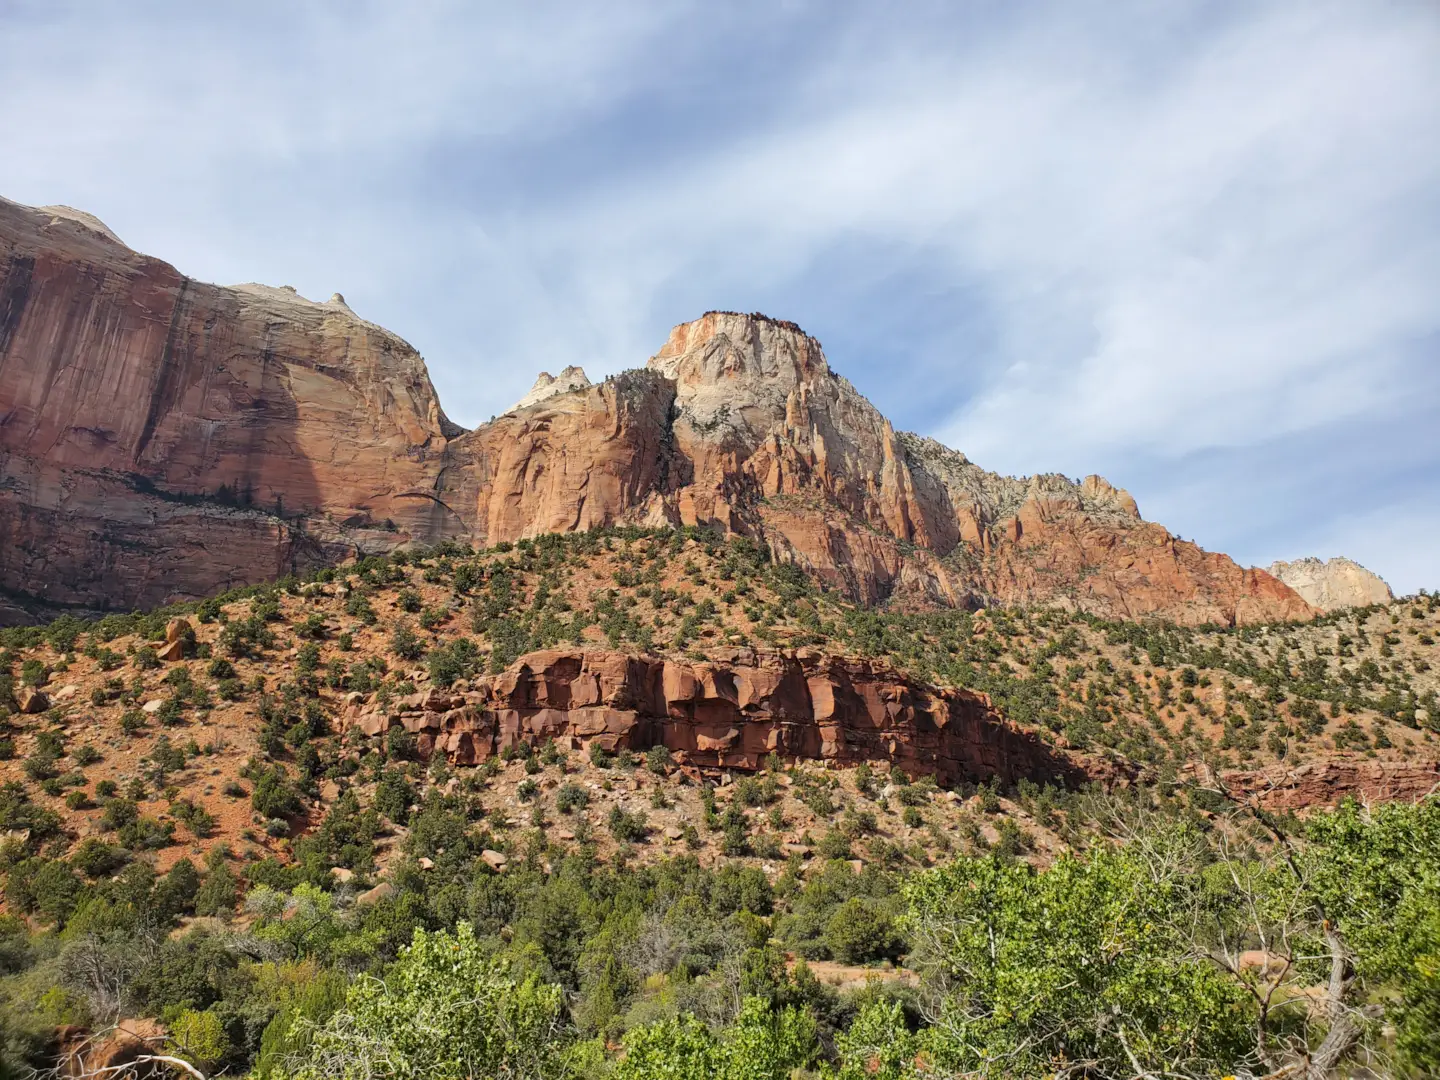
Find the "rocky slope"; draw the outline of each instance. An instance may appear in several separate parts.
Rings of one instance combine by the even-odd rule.
[[[1322,611],[1389,603],[1394,599],[1392,590],[1382,578],[1351,560],[1341,557],[1324,560],[1308,557],[1289,562],[1277,561],[1267,571],[1290,587],[1312,606]]]
[[[397,337],[357,317],[338,296],[320,305],[283,288],[206,286],[129,249],[94,219],[74,211],[0,203],[0,591],[10,596],[10,620],[61,607],[128,608],[199,595],[352,553],[455,537],[480,545],[613,523],[706,525],[763,539],[775,552],[860,601],[955,605],[1044,602],[1107,614],[1226,624],[1310,617],[1314,609],[1273,575],[1240,567],[1142,520],[1132,497],[1098,477],[1000,478],[933,441],[901,433],[827,363],[818,342],[788,322],[718,311],[676,328],[647,366],[593,385],[577,367],[545,377],[508,413],[468,434],[445,419],[420,357]]]
[[[427,788],[481,796],[498,848],[519,851],[537,812],[557,826],[552,839],[568,844],[586,821],[612,853],[604,822],[613,809],[649,817],[643,859],[694,851],[708,863],[722,857],[723,832],[702,804],[707,780],[744,815],[756,862],[822,854],[821,837],[856,824],[846,806],[872,815],[856,854],[883,840],[919,865],[958,845],[998,842],[999,808],[974,782],[1207,782],[1218,771],[1232,790],[1295,809],[1330,804],[1349,794],[1384,800],[1424,794],[1439,778],[1440,600],[1429,598],[1292,625],[1221,630],[1095,622],[1064,611],[873,613],[768,561],[752,542],[659,532],[555,536],[471,555],[453,547],[323,570],[314,581],[219,598],[183,612],[0,631],[0,839],[32,853],[118,839],[114,798],[132,805],[140,823],[123,835],[168,865],[220,847],[247,864],[293,856],[295,836],[313,836],[348,790],[365,806],[383,805],[387,770],[408,776],[402,808]],[[1033,836],[1037,853],[1059,851],[1065,830],[1018,784],[1002,809]],[[305,794],[276,821],[275,801],[250,797],[275,767]],[[736,794],[754,771],[777,788],[764,809]],[[566,784],[585,789],[580,807],[561,798]]]

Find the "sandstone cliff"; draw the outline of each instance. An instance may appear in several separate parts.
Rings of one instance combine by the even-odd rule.
[[[598,523],[697,524],[762,536],[779,554],[866,603],[892,598],[941,604],[1048,603],[1126,617],[1159,616],[1182,622],[1227,624],[1308,617],[1314,612],[1296,593],[1264,571],[1248,570],[1142,520],[1134,499],[1096,475],[1079,482],[1055,474],[1019,479],[991,474],[935,441],[899,432],[847,381],[832,372],[818,343],[793,324],[754,315],[714,312],[676,328],[645,369],[571,391],[549,394],[453,441],[449,452],[459,467],[447,472],[440,496],[485,544]]]
[[[1079,482],[1054,474],[1016,480],[987,472],[934,441],[899,432],[848,382],[831,371],[818,342],[789,322],[718,311],[676,328],[647,366],[592,385],[578,366],[541,379],[512,410],[470,433],[446,420],[419,356],[402,340],[355,315],[338,295],[322,305],[280,288],[204,285],[128,248],[92,217],[62,208],[32,209],[0,201],[0,591],[26,608],[142,606],[203,594],[354,552],[454,537],[481,544],[616,523],[705,525],[762,538],[777,554],[860,600],[929,604],[1048,603],[1109,614],[1225,624],[1310,616],[1313,608],[1271,574],[1241,567],[1142,520],[1133,498],[1095,475]]]
[[[129,608],[202,595],[369,546],[387,548],[408,537],[432,538],[450,525],[422,489],[458,428],[444,417],[419,355],[398,337],[357,317],[338,295],[323,305],[303,299],[292,290],[252,286],[224,288],[193,281],[163,262],[134,253],[94,219],[66,208],[30,209],[0,199],[0,588],[47,604]]]
[[[740,649],[699,662],[687,662],[601,650],[545,651],[525,655],[502,674],[475,679],[467,689],[425,691],[389,706],[354,704],[341,722],[373,737],[397,726],[415,734],[423,757],[439,752],[458,764],[475,764],[522,742],[536,748],[551,739],[566,749],[583,749],[593,742],[608,750],[666,747],[681,765],[756,770],[771,753],[785,760],[822,760],[845,764],[874,761],[898,764],[909,776],[934,775],[941,784],[990,779],[1070,783],[1086,780],[1085,770],[1032,735],[1007,725],[982,694],[924,688],[882,664],[861,660]]]
[[[1312,606],[1322,611],[1387,603],[1394,599],[1391,589],[1382,578],[1347,558],[1338,557],[1323,561],[1312,556],[1290,562],[1278,561],[1269,566],[1269,573],[1293,589]]]

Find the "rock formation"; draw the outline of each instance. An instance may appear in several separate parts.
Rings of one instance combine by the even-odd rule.
[[[1349,559],[1338,557],[1323,561],[1312,556],[1291,562],[1277,561],[1270,566],[1268,572],[1291,588],[1312,606],[1322,611],[1387,603],[1394,599],[1392,590],[1382,578]]]
[[[506,412],[512,412],[529,407],[557,394],[585,388],[592,384],[581,367],[572,365],[563,369],[559,377],[552,376],[549,372],[542,371],[529,391]]]
[[[577,366],[540,379],[514,409],[469,433],[445,419],[420,357],[402,340],[355,315],[338,295],[321,305],[284,288],[206,286],[128,248],[89,215],[61,208],[36,210],[0,201],[0,595],[9,597],[11,620],[69,607],[135,607],[202,595],[350,553],[455,537],[478,545],[606,524],[698,524],[756,536],[777,554],[860,600],[928,604],[1049,603],[1118,616],[1161,616],[1193,624],[1310,617],[1314,610],[1275,577],[1202,550],[1141,519],[1133,498],[1098,477],[1001,478],[931,440],[899,432],[826,361],[819,344],[791,322],[718,311],[676,328],[647,366],[592,385]]]
[[[399,338],[355,316],[339,297],[321,305],[287,290],[248,285],[228,289],[193,281],[166,264],[131,252],[95,219],[64,208],[31,209],[0,200],[0,590],[22,594],[19,606],[138,607],[270,577],[360,548],[386,548],[407,537],[432,537],[450,525],[424,490],[456,428],[444,417],[419,354]]]
[[[423,757],[440,751],[457,764],[474,764],[523,742],[538,747],[553,738],[562,748],[581,750],[594,743],[609,750],[666,746],[680,765],[755,770],[770,753],[787,760],[820,760],[848,764],[871,760],[897,764],[911,776],[932,775],[942,784],[991,778],[1072,783],[1086,778],[1081,768],[1034,737],[1005,723],[983,694],[926,688],[877,663],[814,654],[739,649],[691,663],[603,650],[543,651],[525,655],[502,674],[474,679],[468,688],[418,693],[389,706],[355,703],[340,722],[374,736],[399,726],[414,734]]]
[[[1141,519],[1134,498],[1095,475],[1078,482],[1056,474],[1017,479],[989,473],[933,440],[898,432],[849,382],[831,371],[818,343],[793,324],[753,315],[715,312],[675,329],[644,371],[629,371],[602,384],[547,396],[456,439],[447,450],[457,467],[448,470],[437,494],[484,544],[601,523],[697,524],[764,537],[776,552],[865,603],[891,598],[941,604],[1051,603],[1120,616],[1161,616],[1188,623],[1231,623],[1308,617],[1314,612],[1298,595],[1264,571],[1247,570]]]
[[[1252,798],[1272,809],[1298,810],[1335,805],[1345,798],[1354,798],[1366,803],[1419,800],[1440,789],[1440,763],[1421,760],[1406,762],[1345,760],[1308,762],[1297,766],[1276,765],[1253,771],[1228,771],[1221,776],[1228,789],[1234,794]]]

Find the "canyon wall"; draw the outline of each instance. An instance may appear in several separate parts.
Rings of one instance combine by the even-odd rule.
[[[163,262],[133,253],[95,220],[64,208],[33,209],[0,200],[0,589],[21,595],[18,603],[129,609],[263,579],[353,551],[466,530],[446,518],[426,492],[448,439],[461,431],[444,417],[420,356],[398,337],[357,317],[338,295],[325,304],[308,302],[290,290],[253,286],[224,288],[193,281]]]
[[[718,311],[676,328],[647,366],[592,384],[577,367],[546,377],[512,410],[470,433],[446,420],[419,354],[398,337],[356,316],[339,296],[316,304],[283,287],[207,285],[126,247],[97,220],[67,208],[32,209],[0,200],[0,620],[34,619],[65,609],[132,608],[191,598],[354,554],[452,538],[480,545],[611,524],[702,525],[759,537],[777,554],[864,603],[940,604],[1045,603],[1125,617],[1156,616],[1193,624],[1308,618],[1314,611],[1297,593],[1265,571],[1244,569],[1141,518],[1133,498],[1100,478],[999,477],[934,441],[900,432],[829,365],[818,342],[789,322]]]
[[[372,700],[354,702],[338,723],[375,737],[397,726],[415,735],[422,756],[441,753],[456,764],[475,764],[522,742],[536,748],[553,739],[563,749],[580,750],[595,744],[609,750],[667,747],[677,764],[756,771],[771,753],[787,761],[811,760],[850,764],[866,761],[898,764],[909,776],[933,775],[943,785],[991,778],[1074,784],[1086,778],[1079,766],[1038,739],[1005,723],[983,694],[927,688],[878,663],[813,654],[739,649],[692,663],[604,650],[548,650],[525,655],[505,671],[450,690],[434,689],[382,706]]]

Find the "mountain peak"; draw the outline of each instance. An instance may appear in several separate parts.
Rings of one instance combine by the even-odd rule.
[[[530,390],[505,412],[509,413],[531,407],[549,398],[575,390],[587,388],[593,385],[581,366],[571,365],[564,368],[557,378],[546,371],[540,372]]]
[[[1268,572],[1293,589],[1311,605],[1323,611],[1388,603],[1394,598],[1391,588],[1382,578],[1350,559],[1339,556],[1326,560],[1308,556],[1291,561],[1277,561],[1270,566]]]

